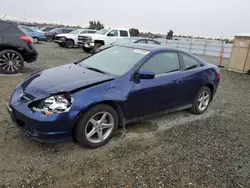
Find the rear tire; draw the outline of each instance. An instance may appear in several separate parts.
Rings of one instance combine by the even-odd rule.
[[[34,37],[33,40],[35,44],[38,44],[39,43],[39,39],[36,37]]]
[[[14,74],[18,73],[23,69],[24,65],[24,60],[21,54],[13,50],[4,50],[0,52],[0,72],[2,72],[6,74]]]
[[[203,114],[207,109],[211,101],[212,97],[212,93],[210,89],[206,86],[205,86],[200,89],[200,90],[197,94],[194,101],[193,102],[192,109],[191,107],[191,112],[195,114]]]
[[[65,44],[58,43],[60,44],[57,44],[61,47],[65,47]]]
[[[53,42],[53,38],[54,37],[51,36],[47,37],[47,42]]]
[[[114,108],[108,105],[104,104],[98,104],[90,109],[85,113],[81,116],[77,123],[74,131],[75,135],[74,134],[75,138],[79,143],[79,144],[85,147],[93,149],[93,148],[97,148],[106,144],[113,136],[117,129],[118,125],[118,117],[117,113]],[[103,116],[104,117],[103,114],[107,114],[106,115],[102,122],[101,120]],[[106,126],[105,128],[102,126]]]

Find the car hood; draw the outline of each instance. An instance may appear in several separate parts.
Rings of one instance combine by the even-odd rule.
[[[61,34],[55,35],[59,37],[73,38],[77,38],[79,36],[76,34],[72,34],[66,33],[68,34]]]
[[[100,83],[114,79],[117,76],[105,74],[90,70],[76,64],[69,64],[45,70],[34,74],[30,76],[25,80],[21,83],[22,91],[26,93],[34,97],[34,98],[39,99],[46,97],[54,93],[65,91],[70,92],[77,89],[87,87],[91,85]]]

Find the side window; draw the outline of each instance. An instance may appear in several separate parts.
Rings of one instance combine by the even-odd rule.
[[[163,74],[171,72],[179,71],[180,70],[180,66],[179,61],[178,54],[174,52],[166,52],[164,53],[160,53],[155,55],[148,60],[140,69],[141,70],[145,70],[154,72],[157,75]]]
[[[187,70],[195,68],[198,66],[198,61],[191,57],[182,53],[182,55],[184,63],[184,70]]]
[[[60,34],[61,32],[62,34],[62,29],[57,29],[55,32]]]
[[[140,40],[135,43],[143,43],[143,44],[147,43],[146,40]]]
[[[62,29],[62,33],[68,33],[70,31],[67,29]]]
[[[89,31],[85,30],[80,33],[80,34],[89,33]]]
[[[88,31],[88,33],[95,33],[97,31]]]
[[[123,37],[128,37],[128,31],[122,30],[120,30],[120,36]]]
[[[112,36],[117,37],[118,35],[118,30],[111,30],[108,34],[107,36]]]
[[[150,44],[157,44],[155,41],[147,40],[147,43]]]

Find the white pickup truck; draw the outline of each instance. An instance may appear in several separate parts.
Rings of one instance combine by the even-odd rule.
[[[115,28],[112,28],[108,29],[103,29],[98,31],[94,34],[80,34],[78,37],[78,46],[81,46],[84,51],[87,52],[95,52],[103,45],[108,45],[121,38],[128,37],[130,37],[130,34],[128,29],[121,29]]]
[[[56,35],[55,40],[55,44],[56,42],[59,46],[64,47],[71,48],[75,46],[77,46],[78,42],[78,38],[79,34],[92,34],[96,32],[96,30],[88,29],[77,29],[69,33],[60,34]]]

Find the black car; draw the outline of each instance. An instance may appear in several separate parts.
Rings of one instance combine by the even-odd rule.
[[[8,74],[14,74],[19,72],[23,69],[24,63],[25,62],[30,63],[36,61],[38,54],[33,44],[33,39],[15,23],[8,21],[6,21],[0,20],[0,72]]]
[[[55,40],[55,37],[57,34],[68,33],[72,32],[74,29],[72,28],[55,28],[46,33],[45,34],[47,41],[51,42]]]
[[[114,42],[109,45],[105,45],[99,48],[98,51],[101,51],[111,46],[116,45],[126,45],[134,43],[150,44],[160,45],[161,43],[158,41],[151,39],[147,38],[135,37],[126,37],[128,38],[123,38],[118,40]]]
[[[39,29],[42,31],[47,32],[48,32],[55,28],[56,27],[50,26],[46,26]]]

